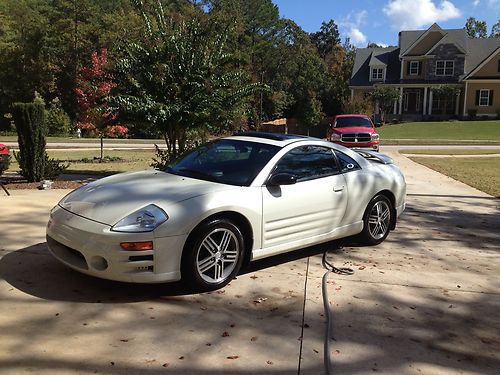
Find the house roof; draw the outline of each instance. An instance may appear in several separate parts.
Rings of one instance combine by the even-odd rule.
[[[500,38],[479,38],[477,39],[469,39],[467,42],[467,48],[468,52],[465,59],[464,76],[467,77],[471,73],[485,60],[491,56],[493,52],[500,48]]]
[[[370,65],[378,66],[383,65],[391,66],[391,69],[387,69],[386,78],[386,82],[392,82],[399,79],[399,48],[395,47],[388,47],[386,48],[361,48],[356,50],[356,55],[351,78],[351,85],[356,86],[369,86],[373,83],[369,81],[370,75]]]
[[[401,31],[399,34],[399,47],[377,48],[363,48],[357,49],[350,84],[352,86],[362,86],[366,87],[373,86],[373,82],[370,81],[370,66],[379,66],[383,65],[387,66],[385,83],[389,84],[394,83],[399,83],[400,79],[401,65],[400,57],[417,45],[431,32],[440,32],[444,36],[436,42],[429,50],[426,54],[431,54],[435,48],[441,44],[455,44],[465,55],[465,62],[464,73],[459,80],[471,78],[471,74],[497,50],[500,46],[500,38],[492,38],[474,39],[468,38],[464,29],[441,29],[437,24],[433,24],[428,30],[419,30]]]

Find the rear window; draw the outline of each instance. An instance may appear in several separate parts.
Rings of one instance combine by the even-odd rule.
[[[335,123],[335,127],[339,128],[348,127],[355,127],[353,126],[371,128],[373,127],[371,122],[368,118],[362,117],[356,117],[352,116],[354,117],[340,117],[336,119]]]

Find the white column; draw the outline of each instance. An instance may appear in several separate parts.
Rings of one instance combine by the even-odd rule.
[[[432,113],[432,108],[433,96],[433,92],[431,87],[429,95],[429,109],[428,114],[431,115]]]
[[[351,102],[353,100],[354,96],[354,89],[349,90],[351,91]]]
[[[466,106],[467,96],[467,91],[468,85],[467,87],[467,82],[466,80],[465,85],[464,97],[463,110],[463,116],[465,117],[467,115],[466,110],[467,110]]]
[[[375,103],[375,111],[374,109],[375,114],[379,114],[380,107],[378,99]]]
[[[396,115],[397,113],[397,108],[398,100],[396,99],[395,98],[394,103],[393,114]]]
[[[403,96],[403,87],[401,87],[400,90],[399,103],[399,107],[398,114],[400,114],[401,116],[402,112]]]
[[[427,113],[427,95],[428,87],[424,87],[424,92],[423,103],[422,108],[423,106],[423,115],[425,116]]]
[[[460,97],[460,93],[457,93],[456,98],[456,102],[455,115],[457,115],[458,117],[459,111],[459,105]]]

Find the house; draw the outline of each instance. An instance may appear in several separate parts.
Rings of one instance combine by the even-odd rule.
[[[443,29],[435,23],[426,30],[400,31],[398,47],[378,48],[362,48],[357,50],[352,74],[350,82],[351,98],[364,98],[377,87],[386,86],[399,90],[399,99],[395,101],[390,116],[405,120],[419,120],[433,118],[448,118],[453,117],[470,118],[475,116],[484,117],[500,117],[500,38],[468,38],[465,29]],[[443,97],[443,85],[456,88],[451,96]],[[379,113],[377,104],[374,112]]]

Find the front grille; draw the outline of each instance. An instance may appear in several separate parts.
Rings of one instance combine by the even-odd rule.
[[[151,252],[151,254],[141,255],[132,255],[128,257],[128,262],[127,264],[131,266],[130,272],[134,273],[135,272],[141,273],[144,272],[154,272],[154,256]]]
[[[356,143],[359,142],[370,142],[371,140],[371,134],[369,133],[343,133],[341,136],[341,140],[344,142]]]

